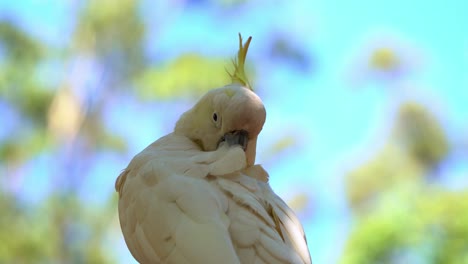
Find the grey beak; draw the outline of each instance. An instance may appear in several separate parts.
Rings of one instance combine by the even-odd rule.
[[[245,151],[247,147],[248,141],[248,132],[244,130],[237,130],[225,134],[221,139],[218,145],[223,142],[225,142],[230,146],[236,145],[240,145],[243,149]]]

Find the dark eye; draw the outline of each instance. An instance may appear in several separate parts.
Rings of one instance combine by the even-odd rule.
[[[217,114],[215,113],[214,112],[212,117],[215,122],[217,122],[218,118]]]

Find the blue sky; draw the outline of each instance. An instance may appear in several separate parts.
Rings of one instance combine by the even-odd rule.
[[[225,57],[227,64],[237,49],[237,33],[253,36],[248,60],[255,64],[258,77],[256,85],[267,109],[267,121],[260,138],[258,162],[263,163],[270,174],[272,187],[283,197],[290,198],[298,192],[306,192],[310,198],[313,214],[303,219],[315,263],[334,263],[340,254],[350,223],[344,198],[343,173],[364,161],[379,149],[389,132],[393,115],[399,103],[408,99],[419,101],[429,106],[442,121],[453,143],[462,141],[460,131],[468,131],[468,18],[465,14],[468,6],[464,1],[406,1],[402,0],[384,1],[359,1],[279,1],[250,3],[231,12],[221,12],[210,5],[181,8],[174,4],[146,1],[142,11],[149,23],[162,23],[163,27],[148,38],[147,47],[150,55],[157,51],[163,54],[163,59],[171,59],[186,52],[195,51],[205,54]],[[122,98],[108,113],[108,126],[128,139],[130,150],[126,161],[111,153],[100,154],[89,178],[89,194],[83,194],[88,199],[97,203],[113,192],[113,181],[129,159],[152,141],[170,131],[178,116],[191,105],[192,101],[156,102],[130,108],[123,105],[136,105],[133,98]],[[67,45],[75,22],[71,1],[32,0],[22,1],[0,0],[0,14],[10,14],[28,31],[54,45]],[[380,41],[389,41],[396,47],[403,49],[407,59],[415,62],[411,70],[400,78],[386,81],[376,80],[372,74],[367,74],[359,55],[366,52],[366,48]],[[289,61],[282,59],[273,61],[265,59],[266,51],[276,30],[280,32],[310,59],[312,67],[303,71]],[[467,181],[459,179],[467,175],[468,167],[466,160],[455,158],[445,171],[451,185],[463,184],[467,187]],[[270,159],[265,151],[282,136],[293,136],[296,140],[294,146]],[[46,155],[31,162],[24,173],[43,174],[45,178],[51,172],[46,165],[54,158]],[[24,193],[36,191],[37,177],[28,177],[24,183]],[[350,83],[355,69],[362,70],[363,78],[359,83]],[[175,110],[170,116],[156,110],[162,104]],[[132,120],[132,127],[120,120]],[[98,197],[90,194],[104,189]]]

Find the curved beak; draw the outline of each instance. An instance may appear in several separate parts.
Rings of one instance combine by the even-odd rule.
[[[226,142],[229,146],[240,145],[243,149],[246,155],[247,166],[251,166],[255,164],[256,151],[257,137],[251,138],[249,138],[248,132],[244,130],[237,130],[225,134],[220,140],[218,144],[218,147],[222,142]]]
[[[237,145],[240,145],[243,149],[245,152],[249,140],[248,136],[248,132],[244,130],[237,130],[235,131],[229,132],[224,135],[220,140],[218,144],[218,147],[222,142],[226,142],[229,146]]]

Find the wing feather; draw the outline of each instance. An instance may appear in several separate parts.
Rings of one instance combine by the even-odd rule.
[[[229,199],[228,214],[231,220],[230,233],[238,255],[242,263],[276,263],[281,264],[294,263],[311,263],[302,227],[292,210],[272,191],[267,182],[260,180],[254,175],[245,175],[257,171],[264,172],[264,170],[254,169],[250,169],[243,173],[239,173],[222,178],[217,178],[216,182],[219,188],[224,191]],[[266,178],[262,175],[261,179]]]
[[[287,237],[289,238],[289,242],[300,256],[302,260],[306,263],[311,262],[311,258],[309,253],[306,239],[304,231],[300,223],[295,214],[287,205],[284,201],[271,191],[271,198],[270,198],[273,202],[273,209],[276,213],[280,219],[282,224],[281,228],[287,233]]]
[[[125,240],[133,256],[141,263],[172,263],[176,264],[195,263],[215,264],[219,263],[236,264],[240,263],[231,240],[228,229],[230,222],[225,213],[227,205],[226,197],[205,179],[200,179],[198,174],[193,177],[184,173],[190,165],[182,163],[190,159],[178,157],[179,161],[170,157],[174,155],[172,151],[163,150],[158,152],[154,148],[165,143],[157,142],[134,158],[127,168],[117,179],[116,188],[119,192],[119,217]],[[189,151],[199,152],[199,150],[183,148],[183,155],[189,156],[194,154]]]
[[[247,263],[291,264],[311,263],[302,227],[292,210],[272,191],[268,184],[268,174],[259,166],[250,167],[244,171],[218,176],[209,173],[213,166],[203,160],[212,157],[202,152],[196,144],[179,136],[172,135],[161,138],[135,157],[124,171],[117,178],[115,186],[119,194],[119,212],[120,222],[126,243],[132,254],[140,263],[168,263],[172,264],[201,263],[205,264],[225,263],[230,264]],[[201,157],[194,157],[202,153]]]

